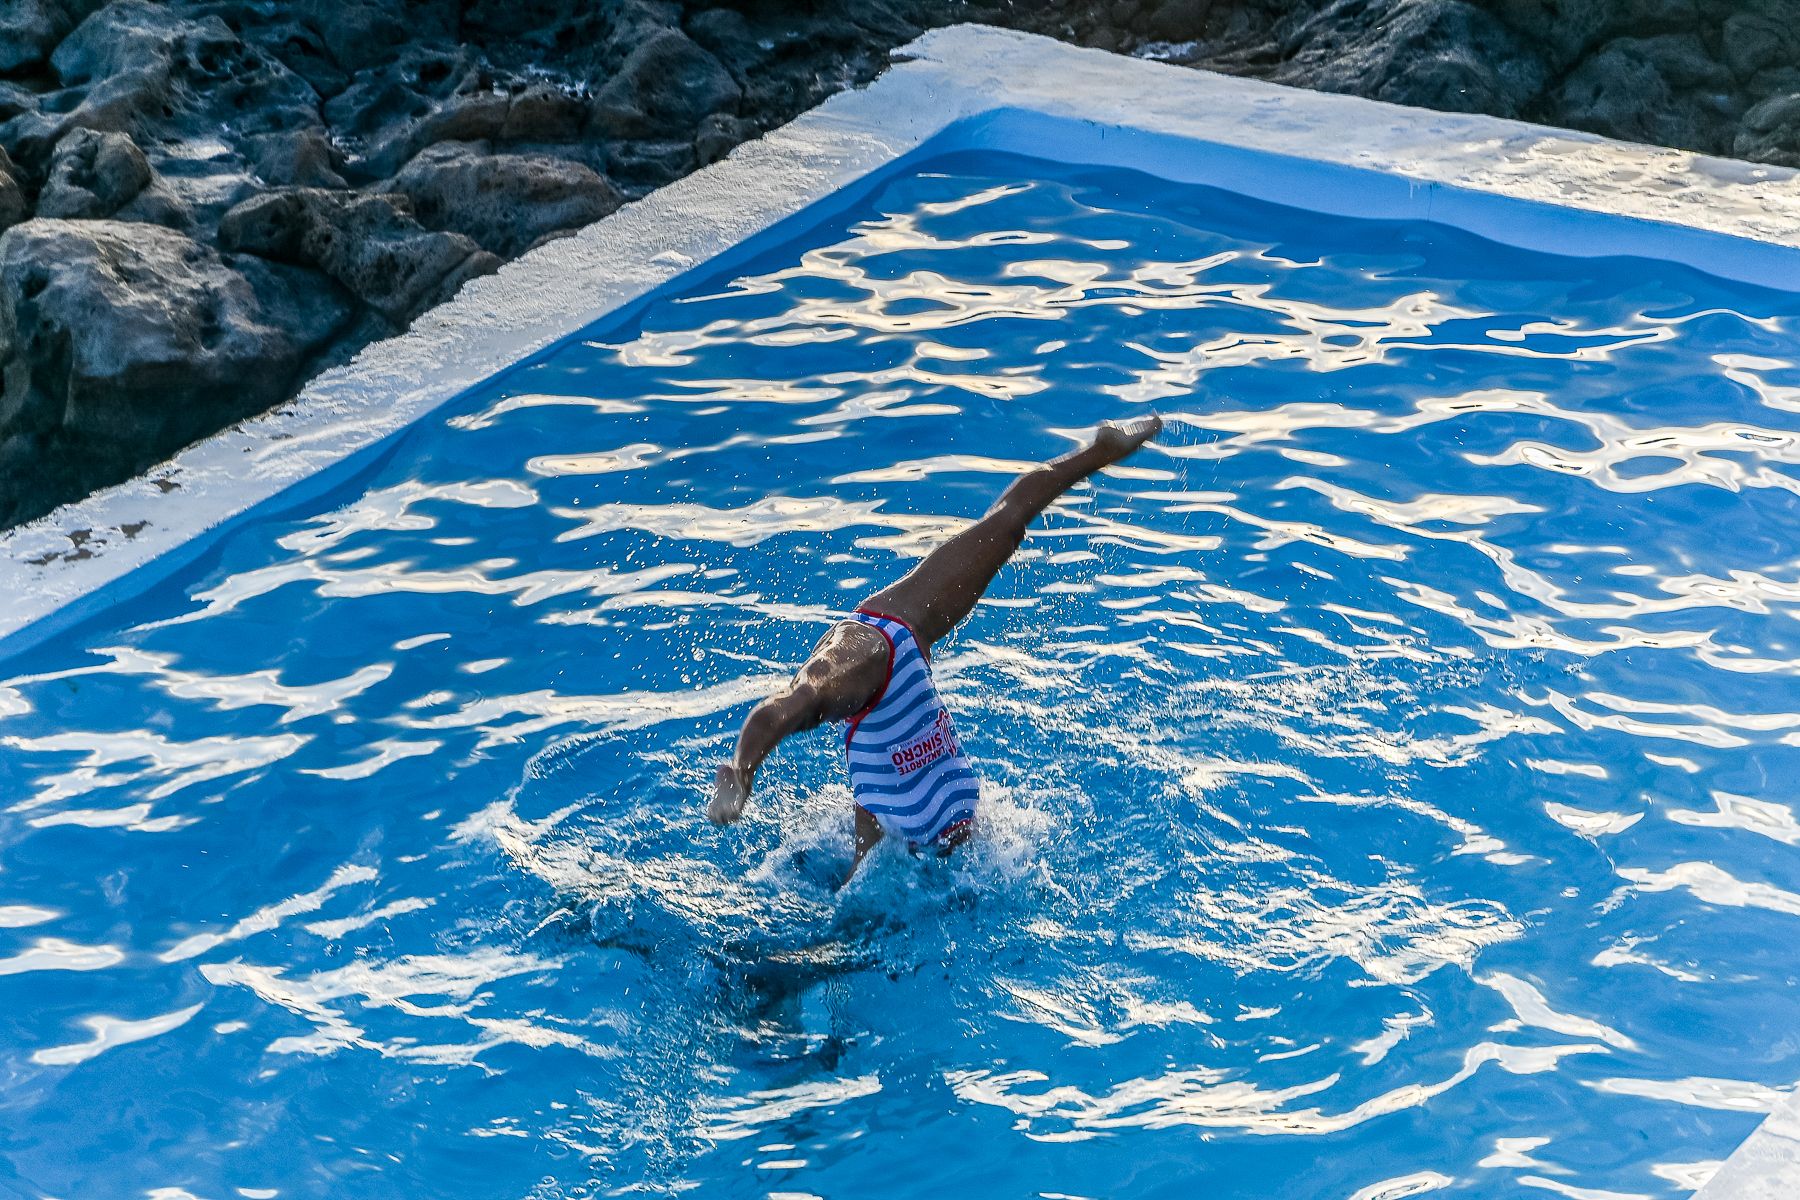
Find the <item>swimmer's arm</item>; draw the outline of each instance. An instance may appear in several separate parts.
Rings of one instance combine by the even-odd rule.
[[[827,664],[810,663],[785,691],[756,705],[744,723],[731,759],[717,767],[714,795],[708,809],[708,817],[718,824],[738,820],[751,789],[757,770],[782,740],[795,733],[809,730],[826,721],[845,719],[860,710],[872,692],[868,670],[842,672]]]
[[[824,710],[818,690],[802,677],[782,693],[759,703],[751,712],[742,727],[732,758],[717,768],[714,796],[708,808],[708,818],[717,823],[731,823],[740,816],[758,769],[779,743],[791,734],[816,727],[824,718]]]

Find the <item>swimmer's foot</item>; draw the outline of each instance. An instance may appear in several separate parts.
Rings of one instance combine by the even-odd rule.
[[[1094,445],[1106,453],[1110,462],[1115,462],[1127,457],[1162,430],[1163,422],[1159,415],[1153,413],[1147,416],[1120,422],[1109,421],[1102,424],[1096,434]]]

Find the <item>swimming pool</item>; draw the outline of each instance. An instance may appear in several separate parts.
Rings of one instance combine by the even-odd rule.
[[[1791,1043],[1791,929],[1800,894],[1786,790],[1800,718],[1794,678],[1795,300],[1643,260],[1558,260],[1418,223],[1338,222],[1140,174],[953,154],[900,173],[854,209],[482,388],[327,496],[238,527],[177,576],[5,668],[5,888],[6,1159],[20,1194],[568,1196],[698,1186],[731,1194],[1158,1195],[1202,1183],[1220,1195],[1681,1195],[1745,1136],[1800,1065]],[[1060,504],[940,660],[945,691],[991,789],[981,844],[946,866],[888,853],[846,897],[822,887],[847,857],[849,823],[835,737],[784,746],[742,831],[716,832],[700,819],[706,783],[740,716],[843,610],[1096,420],[1154,407],[1170,421],[1163,443]]]
[[[1219,1196],[1684,1195],[1742,1140],[1795,1076],[1790,922],[1800,909],[1787,776],[1800,724],[1794,689],[1795,298],[1643,259],[1574,260],[1502,247],[1441,225],[1336,220],[1146,175],[986,153],[912,161],[859,198],[478,389],[332,484],[233,526],[179,572],[0,664],[0,912],[1,1182],[20,1195],[574,1196],[697,1188],[729,1195],[1157,1195],[1204,1186]],[[1025,462],[1059,452],[1096,421],[1157,407],[1170,422],[1163,443],[1060,504],[940,660],[944,691],[991,789],[980,843],[946,865],[886,853],[846,897],[823,888],[848,853],[846,795],[829,733],[783,747],[743,829],[720,833],[700,820],[705,784],[746,704],[801,658],[833,616],[981,508]]]

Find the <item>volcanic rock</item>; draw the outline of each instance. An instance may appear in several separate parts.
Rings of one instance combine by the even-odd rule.
[[[1677,103],[1677,90],[1704,72],[1704,60],[1689,53],[1691,47],[1663,39],[1623,38],[1611,41],[1581,63],[1558,87],[1555,100],[1570,125],[1626,140],[1659,143],[1695,150],[1714,151],[1722,149],[1720,138],[1695,105]]]
[[[291,13],[317,34],[327,55],[339,68],[352,73],[388,62],[399,47],[448,40],[453,36],[456,4],[407,3],[402,0],[292,0]]]
[[[222,411],[240,416],[266,406],[283,396],[304,359],[346,316],[346,307],[314,306],[310,312],[267,312],[250,282],[204,245],[176,231],[133,223],[36,218],[0,234],[0,376],[5,382],[0,423],[10,434],[64,432],[129,461],[149,461],[218,425]]]
[[[101,0],[8,0],[0,9],[0,75],[38,67],[45,63],[52,51],[78,21],[100,5]]]
[[[304,187],[343,189],[349,186],[339,171],[340,157],[323,131],[319,127],[251,135],[243,143],[244,154],[256,176],[265,183],[277,187]]]
[[[453,295],[467,279],[496,270],[500,261],[463,234],[427,230],[412,218],[404,198],[391,195],[369,195],[305,188],[292,188],[255,197],[232,208],[221,220],[218,237],[223,248],[322,271],[398,328],[404,328],[420,311]]]
[[[672,181],[692,171],[696,164],[695,144],[686,141],[644,140],[614,143],[609,158],[609,173],[614,180],[634,194],[639,194]]]
[[[232,30],[216,16],[193,20],[174,14],[168,7],[145,0],[114,0],[81,23],[54,51],[50,62],[64,86],[80,85],[144,69],[171,70],[179,63],[204,75],[217,74],[238,44]]]
[[[711,8],[694,15],[686,24],[687,31],[697,43],[714,55],[741,83],[748,73],[768,60],[778,49],[772,39],[765,43],[757,38],[744,14],[731,8]]]
[[[93,219],[109,217],[140,194],[153,178],[147,158],[128,135],[115,132],[99,133],[86,129],[74,129],[59,142],[52,157],[49,179],[39,196],[37,211],[40,217]]]
[[[490,154],[478,146],[445,142],[420,154],[388,184],[388,189],[409,199],[415,218],[427,228],[462,233],[484,249],[504,258],[514,257],[550,234],[592,223],[618,208],[625,198],[610,182],[585,165],[542,154]]]
[[[714,113],[706,117],[701,123],[694,142],[694,152],[699,165],[707,165],[724,157],[753,133],[753,127],[739,118],[725,113]]]
[[[22,189],[19,184],[16,169],[4,149],[0,149],[0,232],[24,219],[29,212]]]
[[[1789,94],[1770,98],[1754,107],[1744,115],[1741,131],[1737,134],[1734,149],[1739,156],[1789,167],[1800,168],[1800,94]]]
[[[1549,72],[1542,58],[1501,22],[1465,0],[1386,0],[1365,10],[1366,24],[1340,24],[1330,19],[1332,10],[1304,26],[1289,48],[1288,59],[1275,78],[1329,91],[1350,92],[1403,104],[1445,110],[1514,116],[1543,88]]]
[[[1147,23],[1147,31],[1150,36],[1166,42],[1178,43],[1196,40],[1204,36],[1208,17],[1213,6],[1210,0],[1165,0],[1152,10]],[[1136,14],[1120,13],[1128,19]]]
[[[1796,24],[1794,13],[1789,12],[1785,19],[1775,13],[1746,11],[1732,14],[1724,23],[1722,33],[1723,61],[1739,79],[1748,81],[1767,69],[1781,67],[1800,67],[1800,25]]]
[[[616,138],[643,138],[679,132],[691,137],[704,116],[736,107],[742,97],[742,90],[720,61],[682,33],[673,29],[661,32],[636,49],[594,98],[592,112],[596,130]]]

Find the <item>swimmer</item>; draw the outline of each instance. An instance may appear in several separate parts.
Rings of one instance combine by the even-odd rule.
[[[1029,524],[1054,500],[1096,471],[1126,458],[1163,428],[1155,414],[1125,422],[1103,424],[1091,445],[1037,467],[1015,480],[983,518],[933,551],[898,582],[872,595],[827,633],[785,690],[755,706],[742,727],[732,758],[718,767],[708,818],[723,825],[739,819],[759,767],[784,738],[830,721],[847,721],[846,755],[855,804],[855,850],[845,883],[885,834],[903,840],[911,850],[946,854],[969,837],[980,787],[931,679],[930,648],[970,613],[995,576],[1021,545]]]

